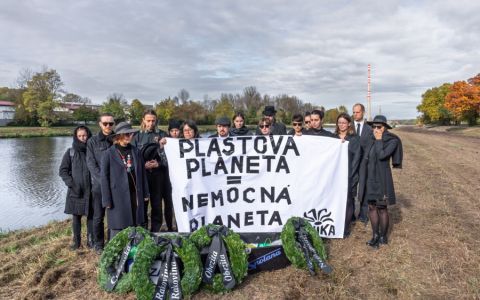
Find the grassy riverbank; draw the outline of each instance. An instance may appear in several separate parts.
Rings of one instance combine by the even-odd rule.
[[[456,131],[440,131],[409,126],[393,130],[402,138],[404,149],[404,169],[393,171],[398,204],[389,208],[391,219],[390,243],[376,251],[368,248],[364,243],[371,237],[371,228],[360,223],[356,223],[348,240],[328,240],[329,262],[335,270],[330,276],[319,275],[312,277],[307,272],[289,267],[278,271],[260,273],[249,277],[234,291],[224,296],[214,295],[201,291],[193,299],[316,299],[320,298],[335,299],[367,298],[382,299],[401,298],[437,299],[480,298],[480,205],[478,201],[480,169],[478,157],[480,138],[472,137]],[[41,228],[0,234],[0,299],[135,299],[133,292],[126,296],[108,294],[99,289],[96,282],[98,258],[94,252],[84,248],[74,253],[68,249],[71,239],[70,221],[54,222]],[[476,127],[469,135],[479,136],[480,128]]]

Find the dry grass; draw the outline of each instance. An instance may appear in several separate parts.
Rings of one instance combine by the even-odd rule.
[[[462,136],[447,132],[433,134],[428,131],[409,128],[395,131],[402,137],[405,153],[404,169],[393,171],[398,198],[397,205],[390,208],[391,220],[390,244],[376,251],[368,248],[364,242],[370,238],[370,227],[357,222],[349,239],[328,241],[329,262],[334,268],[334,273],[329,277],[322,275],[311,277],[306,271],[289,268],[249,276],[238,288],[226,295],[212,295],[206,292],[199,292],[194,299],[295,299],[299,298],[316,299],[320,298],[335,299],[426,299],[480,298],[480,217],[479,186],[480,164],[479,159],[480,139]],[[51,224],[42,228],[0,235],[0,298],[4,299],[126,299],[100,291],[96,284],[98,256],[86,249],[75,252],[68,250],[71,238],[70,221]],[[133,299],[134,295],[130,294],[125,298]]]

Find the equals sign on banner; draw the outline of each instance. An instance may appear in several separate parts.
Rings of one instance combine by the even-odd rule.
[[[227,185],[234,184],[241,184],[241,176],[227,176]]]

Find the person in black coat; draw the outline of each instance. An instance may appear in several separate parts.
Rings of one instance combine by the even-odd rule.
[[[373,136],[366,148],[365,158],[367,161],[367,175],[365,195],[369,206],[369,215],[372,228],[372,239],[366,243],[371,247],[378,248],[379,244],[388,244],[387,238],[389,223],[388,205],[395,204],[396,200],[393,179],[389,161],[393,160],[393,166],[400,169],[402,165],[401,158],[403,152],[400,139],[395,135],[390,133],[387,129],[391,129],[385,116],[377,115],[372,122],[369,122],[373,129]]]
[[[294,136],[300,136],[304,134],[306,130],[307,129],[303,128],[303,116],[300,114],[294,114],[292,118],[292,126],[293,128],[286,134]]]
[[[89,172],[86,161],[86,146],[87,140],[91,137],[91,133],[88,127],[84,126],[79,126],[74,129],[72,147],[66,150],[59,168],[59,175],[65,183],[68,188],[64,213],[72,215],[72,221],[73,243],[70,249],[77,250],[81,245],[81,216],[87,216],[87,244],[89,248],[93,247],[93,213],[90,172]]]
[[[310,126],[308,130],[306,130],[304,134],[307,135],[323,136],[328,137],[334,137],[334,134],[327,130],[326,130],[322,127],[322,123],[324,116],[324,112],[321,110],[313,110],[310,115]]]
[[[348,164],[349,170],[348,185],[347,198],[345,222],[344,237],[348,237],[350,234],[350,224],[353,218],[355,208],[354,203],[354,199],[356,192],[356,186],[358,182],[358,171],[361,153],[359,137],[355,133],[355,131],[352,125],[352,119],[347,113],[342,113],[337,116],[335,135],[336,137],[349,142],[348,147]]]
[[[145,163],[138,149],[130,144],[133,134],[138,130],[133,129],[129,123],[125,122],[121,122],[115,128],[115,134],[111,137],[114,145],[106,151],[102,159],[101,170],[101,180],[102,204],[106,209],[107,221],[111,239],[120,231],[130,226],[145,226],[144,206],[149,200],[149,192],[145,168]]]
[[[224,117],[219,117],[221,118],[217,118],[215,122],[217,133],[210,135],[209,138],[219,137],[224,138],[229,137],[230,133],[230,129],[231,123],[229,119],[230,118]]]
[[[247,136],[252,135],[252,133],[245,125],[245,117],[243,113],[241,112],[236,112],[232,119],[233,123],[233,127],[231,128],[230,129],[230,135],[233,136]]]
[[[108,137],[112,134],[115,123],[113,116],[108,113],[102,113],[99,117],[99,122],[98,124],[101,130],[87,142],[87,165],[91,175],[92,181],[93,211],[93,231],[94,247],[97,254],[101,254],[103,250],[105,240],[104,233],[105,229],[104,224],[105,210],[102,205],[101,181],[100,170],[102,157],[106,150],[111,146],[111,142]]]
[[[367,161],[364,157],[365,149],[370,140],[373,138],[373,131],[370,125],[366,121],[364,117],[365,111],[364,105],[360,103],[356,103],[353,107],[352,111],[353,111],[354,126],[356,134],[360,137],[360,145],[362,154],[361,156],[359,170],[359,180],[357,188],[358,201],[360,207],[358,216],[358,220],[362,222],[366,225],[368,222],[368,201],[365,200],[365,191],[367,172]]]
[[[266,106],[265,105],[263,113],[262,111],[263,117],[264,118],[268,118],[270,121],[270,134],[273,135],[285,135],[287,134],[286,125],[282,123],[277,121],[275,116],[277,111],[275,110],[274,106]],[[263,135],[259,129],[260,128],[257,128],[256,133],[256,135]]]

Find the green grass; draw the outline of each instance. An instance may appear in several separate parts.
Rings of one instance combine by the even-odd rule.
[[[73,131],[74,127],[70,126],[64,127],[52,127],[48,128],[42,127],[0,127],[0,138],[18,138],[39,137],[65,136],[71,136]]]

